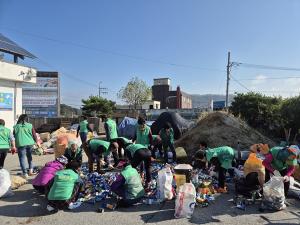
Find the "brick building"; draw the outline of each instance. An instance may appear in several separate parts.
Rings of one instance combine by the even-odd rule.
[[[154,79],[154,84],[152,87],[152,99],[156,101],[160,101],[161,103],[161,109],[167,109],[165,108],[174,109],[188,109],[192,108],[192,101],[191,96],[181,90],[179,86],[178,86],[176,90],[172,90],[171,84],[171,80],[168,78],[161,78],[157,79]]]

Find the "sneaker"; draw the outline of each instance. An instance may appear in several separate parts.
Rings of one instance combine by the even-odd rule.
[[[22,177],[27,180],[29,177],[27,173],[25,174],[23,174]]]
[[[217,193],[228,193],[228,192],[227,188],[218,188],[217,191]]]
[[[53,206],[47,205],[47,210],[50,212],[52,212],[56,209],[52,207]]]
[[[29,176],[33,176],[37,174],[37,173],[32,170],[34,169],[30,169],[29,172]]]

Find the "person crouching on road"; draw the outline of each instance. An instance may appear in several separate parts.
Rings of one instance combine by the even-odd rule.
[[[146,188],[148,188],[149,184],[151,181],[151,151],[143,145],[139,144],[131,144],[126,147],[125,152],[126,155],[130,161],[131,164],[133,168],[137,168],[140,164],[143,172],[143,165],[144,165],[146,173]]]
[[[111,151],[114,157],[116,161],[117,160],[118,160],[117,154],[118,148],[118,144],[115,142],[111,143],[106,141],[94,138],[88,141],[88,155],[89,171],[93,173],[94,167],[93,169],[93,164],[96,160],[97,166],[97,172],[100,173],[102,166],[106,163],[108,168],[113,168],[113,165],[109,162],[108,158]],[[104,162],[102,159],[104,156]]]
[[[4,162],[6,157],[9,150],[10,148],[13,155],[16,151],[15,143],[15,139],[12,133],[9,129],[5,127],[5,121],[2,119],[0,119],[0,168],[1,170],[4,166]]]
[[[214,166],[215,166],[215,170],[218,174],[218,187],[217,191],[220,193],[227,193],[227,188],[225,187],[226,173],[228,169],[232,167],[232,162],[234,159],[234,151],[231,147],[225,146],[224,146],[216,148],[208,149],[205,151],[205,156],[206,160]]]
[[[297,164],[297,159],[299,156],[299,150],[298,146],[294,145],[292,145],[288,147],[275,147],[271,148],[269,153],[265,155],[265,159],[263,162],[264,167],[265,165],[266,171],[266,182],[270,180],[270,174],[274,174],[275,171],[278,171],[284,178],[284,187],[285,195],[287,196],[290,186],[290,178],[294,172]]]
[[[82,149],[77,145],[76,141],[71,141],[73,140],[69,141],[67,149],[66,148],[64,156],[68,159],[68,162],[75,161],[77,161],[81,166],[82,162]]]
[[[258,157],[257,154],[259,154],[262,152],[266,152],[270,151],[268,145],[260,144],[255,144],[250,147],[250,153],[244,165],[244,171],[245,181],[247,186],[251,187],[259,185],[262,189],[265,182],[265,168],[263,165],[263,160]]]
[[[115,168],[118,164],[121,157],[122,159],[124,155],[123,156],[122,152],[123,154],[122,149],[125,151],[125,149],[128,145],[132,144],[132,141],[124,137],[118,137],[110,140],[111,144],[115,145],[116,146],[114,143],[117,143],[118,145],[118,151],[117,153],[119,154],[115,155],[113,153],[114,161],[114,166]]]
[[[53,211],[59,209],[61,210],[69,208],[70,204],[75,202],[77,201],[80,190],[82,183],[80,182],[80,178],[78,174],[80,168],[80,164],[76,161],[71,161],[73,162],[68,163],[65,169],[57,172],[55,175],[53,183],[47,197],[48,201],[48,205],[47,208],[49,211]]]
[[[145,193],[142,183],[141,178],[138,173],[136,169],[131,166],[127,159],[124,160],[127,160],[123,162],[122,169],[121,173],[117,176],[116,180],[111,184],[111,191],[118,195],[121,199],[117,202],[117,207],[128,207],[137,203],[142,199]]]
[[[207,143],[202,141],[200,144],[199,149],[195,154],[192,161],[192,165],[194,169],[206,169],[208,166],[208,164],[206,160],[205,159],[205,152],[207,149]]]
[[[68,162],[68,160],[65,156],[61,156],[56,159],[56,160],[46,163],[45,165],[40,171],[37,176],[33,179],[32,184],[35,190],[37,190],[39,193],[47,195],[51,187],[50,185],[52,184],[56,173],[57,172],[64,169]]]

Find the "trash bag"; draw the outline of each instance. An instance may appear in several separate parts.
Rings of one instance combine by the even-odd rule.
[[[196,191],[194,185],[191,183],[187,183],[181,186],[180,186],[178,194],[176,198],[175,207],[175,215],[174,213],[175,218],[191,218],[194,211],[195,206],[196,202]]]
[[[173,190],[172,185],[173,179],[173,175],[170,168],[168,167],[163,169],[158,172],[157,185],[158,185],[157,190],[159,192],[158,196],[160,201],[169,200],[173,199]]]
[[[0,198],[12,196],[13,194],[11,190],[11,182],[10,175],[8,171],[4,169],[0,169]]]
[[[285,208],[286,208],[285,201],[284,184],[283,177],[275,176],[274,176],[264,185],[263,190],[263,195],[262,207],[260,207],[264,209],[277,210],[281,210]]]

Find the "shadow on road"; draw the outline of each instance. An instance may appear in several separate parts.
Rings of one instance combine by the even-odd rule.
[[[15,217],[38,217],[42,216],[49,215],[48,211],[46,210],[47,202],[44,197],[37,194],[33,193],[33,190],[20,190],[18,191],[14,191],[15,195],[11,197],[0,199],[4,202],[8,203],[4,206],[0,206],[0,216]]]

